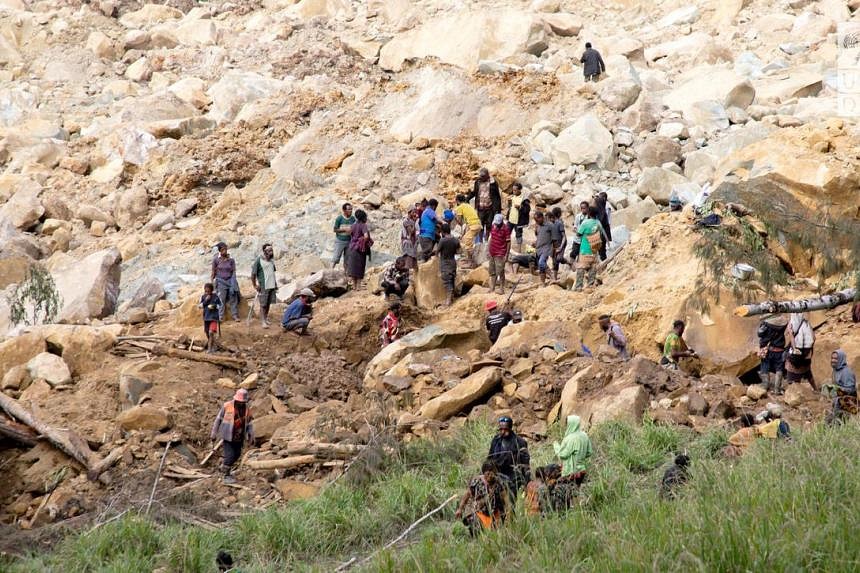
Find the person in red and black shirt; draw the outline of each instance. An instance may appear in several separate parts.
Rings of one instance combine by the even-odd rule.
[[[488,313],[485,323],[489,339],[493,345],[497,341],[503,328],[512,320],[512,315],[508,312],[499,309],[496,301],[490,300],[485,303],[485,309]]]

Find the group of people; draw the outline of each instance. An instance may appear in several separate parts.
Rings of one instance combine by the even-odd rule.
[[[498,419],[498,430],[491,443],[488,454],[481,468],[481,474],[470,480],[467,490],[461,499],[455,515],[463,521],[473,535],[482,530],[494,528],[505,522],[514,510],[519,492],[524,491],[526,513],[531,514],[544,514],[567,510],[578,487],[585,481],[589,461],[593,453],[592,444],[587,434],[581,430],[579,416],[569,415],[567,421],[567,428],[564,439],[552,445],[559,462],[537,468],[533,477],[531,471],[531,461],[526,440],[514,432],[514,421],[506,415]]]

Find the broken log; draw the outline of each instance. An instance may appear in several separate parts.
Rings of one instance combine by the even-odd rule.
[[[69,430],[59,430],[48,425],[35,418],[20,402],[0,392],[0,407],[11,416],[28,426],[47,439],[65,453],[80,463],[89,471],[98,461],[91,450],[86,445],[85,441]]]
[[[829,295],[825,295],[792,301],[768,301],[737,306],[734,311],[735,315],[743,317],[765,314],[796,313],[830,309],[842,305],[852,303],[857,295],[857,289],[849,288]]]
[[[221,355],[200,353],[196,352],[179,349],[164,345],[157,345],[151,349],[152,354],[208,363],[224,367],[240,370],[246,366],[245,360]]]
[[[287,469],[307,465],[321,461],[316,455],[299,455],[284,458],[260,460],[251,460],[247,462],[247,466],[252,469]]]
[[[313,455],[327,459],[344,459],[351,458],[363,451],[366,446],[362,445],[326,443],[299,443],[288,443],[279,450],[289,456],[298,455]]]
[[[4,416],[0,416],[0,437],[5,437],[22,445],[30,447],[36,445],[39,436],[30,428],[26,425],[17,423]]]
[[[97,479],[107,470],[122,458],[125,451],[125,446],[120,446],[115,448],[106,456],[92,465],[92,466],[87,472],[88,479],[93,481]]]

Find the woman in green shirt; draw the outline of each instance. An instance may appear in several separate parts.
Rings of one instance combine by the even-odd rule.
[[[596,275],[597,269],[596,256],[600,249],[601,245],[608,241],[606,233],[597,218],[597,209],[593,206],[589,206],[587,219],[582,222],[576,232],[580,239],[579,257],[577,261],[576,281],[574,290],[579,291],[583,290],[585,280],[587,275],[588,287],[596,285]]]

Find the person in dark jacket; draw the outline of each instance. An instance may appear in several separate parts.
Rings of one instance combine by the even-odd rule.
[[[483,237],[488,237],[494,216],[502,211],[501,204],[501,196],[498,184],[491,176],[487,168],[480,168],[478,179],[474,180],[473,191],[468,195],[467,200],[475,199],[475,207],[478,213],[481,223],[483,231]]]
[[[760,366],[759,375],[762,384],[767,390],[772,390],[777,394],[782,394],[782,384],[785,365],[785,354],[786,342],[785,333],[787,325],[785,321],[780,322],[778,318],[770,318],[761,321],[758,328]]]
[[[498,473],[506,477],[509,481],[511,489],[511,496],[514,497],[519,489],[525,486],[531,480],[530,463],[530,457],[527,442],[513,431],[513,420],[507,416],[502,416],[498,422],[498,433],[492,440],[488,456],[496,465]]]
[[[591,81],[595,82],[599,80],[599,76],[606,70],[605,64],[600,54],[597,50],[593,49],[591,43],[587,42],[585,45],[585,50],[580,60],[583,65],[583,70],[586,81]]]
[[[601,246],[599,250],[599,256],[601,261],[606,260],[607,256],[607,248],[608,242],[612,241],[611,224],[608,208],[608,198],[606,192],[601,192],[594,197],[595,205],[597,209],[597,218],[604,230],[606,235],[606,239]]]

